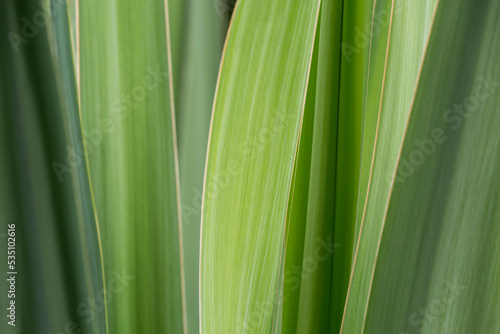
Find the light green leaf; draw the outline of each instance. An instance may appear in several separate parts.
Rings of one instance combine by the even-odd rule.
[[[248,1],[238,2],[228,36],[217,89],[209,142],[205,180],[202,219],[201,270],[201,329],[202,333],[265,332],[271,331],[278,295],[279,274],[282,270],[286,215],[295,158],[297,149],[319,5],[318,0],[288,2]]]

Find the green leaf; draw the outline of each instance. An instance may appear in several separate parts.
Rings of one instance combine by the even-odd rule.
[[[354,236],[354,255],[357,244],[370,177],[378,120],[384,75],[386,71],[387,48],[391,18],[392,0],[382,0],[367,4],[363,0],[364,6],[355,2],[346,3],[344,16],[345,28],[342,45],[342,60],[343,72],[340,97],[341,101],[341,109],[349,110],[354,109],[356,114],[361,115],[362,123],[361,133],[357,132],[353,139],[357,141],[361,140],[361,145],[355,149],[361,149],[360,156],[354,155],[355,159],[360,158],[354,166],[359,166],[359,172],[358,189],[356,201],[356,222]],[[346,212],[352,220],[352,208]],[[350,126],[359,125],[358,121]],[[398,1],[398,6],[402,5]]]
[[[361,218],[360,229],[353,265],[354,267],[350,282],[342,328],[342,333],[354,333],[361,332],[363,328],[371,283],[371,275],[366,273],[373,271],[376,261],[376,249],[378,245],[380,232],[383,224],[385,205],[390,193],[390,185],[388,179],[395,169],[397,161],[397,155],[402,143],[404,129],[408,116],[419,69],[428,37],[428,29],[432,16],[428,14],[434,7],[434,1],[420,2],[394,2],[390,3],[389,18],[389,34],[387,40],[386,53],[380,98],[379,102],[373,105],[367,105],[366,114],[371,114],[370,108],[378,108],[378,115],[376,135],[374,141],[374,151],[367,192],[366,202]],[[378,61],[372,66],[378,66]]]
[[[105,272],[108,290],[106,295],[110,333],[181,333],[187,331],[185,310],[180,205],[172,79],[172,65],[169,41],[168,5],[161,1],[114,0],[110,1],[81,1],[79,5],[79,25],[81,106],[91,179],[103,246]]]
[[[289,320],[296,320],[297,326],[296,332],[327,332],[330,325],[331,311],[331,297],[330,293],[333,280],[332,274],[333,256],[335,184],[337,151],[339,87],[340,55],[340,46],[342,23],[342,1],[328,1],[322,1],[319,28],[317,32],[317,61],[311,71],[311,80],[316,80],[315,84],[308,87],[314,88],[312,93],[314,116],[314,124],[311,133],[312,141],[309,183],[305,224],[303,253],[300,265],[300,272],[298,276],[301,280],[300,291],[300,298],[298,304],[298,315]]]
[[[211,1],[199,0],[187,1],[187,11],[185,19],[183,63],[181,74],[177,115],[181,113],[182,117],[179,128],[179,153],[183,232],[183,247],[185,262],[186,292],[186,302],[189,333],[199,333],[199,267],[200,245],[201,207],[204,171],[210,119],[222,46],[221,33],[218,28],[222,26]]]
[[[500,56],[498,17],[500,13],[500,4],[496,1],[477,2],[468,0],[454,1],[440,0],[414,98],[402,148],[399,152],[397,172],[393,174],[391,196],[383,207],[385,212],[376,252],[377,260],[372,280],[364,325],[365,333],[497,333],[500,329],[498,315],[500,308],[498,278],[500,274],[500,264],[498,260],[500,217],[500,180],[499,173],[500,117],[498,110],[500,99],[500,68],[497,60]]]
[[[371,20],[373,16],[372,8],[374,4],[370,1],[342,1],[342,16],[331,21],[341,21],[341,52],[339,68],[339,72],[331,76],[330,80],[339,81],[338,86],[337,138],[335,139],[336,149],[334,198],[330,201],[334,203],[334,226],[333,237],[334,247],[330,298],[331,302],[329,333],[339,333],[351,271],[354,245],[356,241],[356,220],[359,192],[362,185],[360,176],[361,168],[363,133],[363,126],[366,121],[364,113],[364,105],[367,82],[368,64],[368,56],[370,52]],[[331,39],[330,43],[335,50],[340,41]],[[325,208],[333,207],[325,204]]]
[[[180,96],[180,90],[182,78],[182,72],[184,62],[182,58],[186,57],[183,46],[185,42],[184,41],[189,38],[187,31],[189,28],[187,22],[186,16],[189,16],[189,12],[192,0],[168,0],[169,10],[169,23],[172,64],[172,82],[174,90],[174,96],[176,119],[176,126],[180,129],[181,119],[183,118],[183,114],[180,110],[179,106]]]
[[[55,21],[65,20],[66,6],[52,7],[47,0],[39,4],[8,1],[2,13],[0,29],[3,36],[10,36],[1,41],[0,90],[0,164],[1,228],[0,242],[3,253],[7,255],[8,230],[15,225],[15,255],[15,268],[7,268],[7,258],[1,264],[2,272],[17,272],[15,284],[16,323],[14,327],[2,321],[2,328],[10,333],[61,332],[70,328],[84,332],[105,332],[105,313],[98,312],[89,305],[89,297],[103,290],[102,274],[96,228],[86,167],[80,153],[69,158],[69,152],[81,152],[81,130],[75,100],[66,96],[61,70],[67,65],[60,62],[62,55],[55,47]],[[0,285],[2,304],[7,308],[7,293],[10,288],[3,279]],[[43,14],[45,24],[39,24]],[[72,59],[69,53],[70,66]]]
[[[311,156],[313,137],[318,57],[318,40],[319,29],[317,29],[315,39],[305,103],[303,121],[300,136],[299,146],[296,155],[287,211],[286,231],[285,260],[283,271],[281,275],[283,280],[283,298],[279,301],[277,309],[282,309],[283,316],[281,326],[283,334],[296,332],[297,327],[302,277],[302,272],[307,216],[311,163]]]
[[[224,52],[212,119],[205,179],[202,218],[201,271],[201,331],[205,333],[227,333],[248,331],[261,333],[271,331],[278,297],[278,277],[282,271],[286,215],[299,136],[319,5],[319,1],[289,1],[288,2],[242,1],[237,3]]]

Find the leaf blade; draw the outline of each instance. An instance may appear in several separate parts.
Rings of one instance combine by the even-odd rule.
[[[129,279],[120,291],[112,295],[113,300],[108,303],[110,332],[131,333],[139,331],[160,333],[167,332],[181,333],[187,330],[186,325],[182,249],[182,239],[176,142],[168,16],[168,4],[164,1],[143,3],[134,0],[105,2],[91,1],[80,2],[79,15],[80,28],[81,104],[86,136],[89,146],[90,173],[101,230],[106,276],[116,278],[120,273]],[[143,290],[144,285],[155,289]]]
[[[286,209],[305,93],[317,13],[319,1],[291,2],[282,7],[278,3],[238,2],[234,13],[219,79],[209,141],[209,149],[206,170],[202,219],[201,286],[201,331],[213,333],[247,330],[271,331],[279,264],[282,252]],[[238,171],[215,197],[213,175],[217,169],[224,171],[228,168]],[[248,272],[258,276],[265,275],[265,285],[262,289],[252,280],[249,288],[243,283]],[[245,151],[239,152],[238,146],[260,138],[260,147],[244,147]],[[268,166],[265,179],[258,176],[260,162]],[[216,222],[240,221],[239,226],[225,224],[222,228],[217,228]],[[255,219],[261,222],[262,232],[253,228],[251,222]],[[266,310],[261,317],[256,315],[261,303],[266,304]],[[258,242],[254,251],[246,248],[254,237]],[[228,140],[227,135],[231,129],[236,130],[237,139]],[[239,84],[233,79],[238,76],[244,76],[249,81]],[[262,193],[266,180],[272,184],[271,190]],[[238,115],[230,111],[244,109],[250,112]],[[231,203],[235,210],[227,210],[223,203]],[[271,202],[273,209],[264,206],[263,199]],[[237,279],[228,279],[232,268]],[[214,312],[225,315],[221,320],[214,316]],[[273,15],[278,18],[275,25],[271,25]],[[283,64],[277,55],[282,55],[287,61]],[[223,262],[213,262],[220,257],[224,258]],[[239,97],[248,103],[238,103]],[[244,177],[249,177],[252,181],[245,181]],[[248,268],[239,262],[248,263]],[[244,171],[252,171],[247,176]],[[237,290],[238,298],[233,295]],[[265,222],[271,223],[267,228]]]

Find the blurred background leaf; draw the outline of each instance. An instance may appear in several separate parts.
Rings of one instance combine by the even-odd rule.
[[[103,284],[96,226],[87,174],[86,165],[77,162],[84,160],[81,144],[80,124],[75,102],[75,91],[65,90],[62,83],[61,70],[71,76],[72,63],[60,64],[60,50],[54,49],[54,20],[61,19],[67,25],[67,13],[65,5],[50,6],[48,1],[40,3],[5,1],[0,28],[2,37],[0,71],[0,121],[1,210],[1,232],[0,246],[3,254],[7,254],[7,224],[16,224],[16,326],[12,327],[2,320],[2,333],[57,333],[71,330],[87,332],[106,332],[105,313],[92,306],[89,298],[103,291]],[[2,308],[7,309],[7,281],[3,278],[0,284]],[[4,274],[13,270],[7,267],[7,261],[2,260],[1,267]]]
[[[180,97],[176,115],[180,115],[181,121],[177,120],[179,130],[179,146],[182,211],[184,255],[185,259],[186,299],[188,327],[190,333],[199,333],[199,270],[201,207],[204,171],[211,115],[219,65],[223,42],[223,30],[225,26],[225,17],[220,18],[216,3],[203,0],[185,1],[183,52],[180,82]]]
[[[16,224],[17,327],[2,322],[1,333],[333,333],[495,333],[500,331],[496,318],[499,310],[498,265],[499,180],[498,175],[499,118],[496,112],[500,83],[498,18],[500,5],[492,0],[361,1],[325,0],[321,1],[149,0],[75,1],[43,0],[39,3],[5,0],[0,32],[5,37],[0,44],[0,251],[7,253],[7,224]],[[7,280],[0,281],[1,307],[7,308]],[[222,47],[232,18],[229,38]],[[7,274],[6,260],[0,267]]]
[[[120,289],[107,293],[109,333],[181,333],[187,331],[182,246],[182,230],[180,212],[180,192],[174,110],[173,75],[169,30],[168,2],[158,1],[82,1],[79,5],[79,32],[81,83],[81,104],[91,179],[102,238],[105,270],[107,281],[118,275],[124,276],[126,281]]]

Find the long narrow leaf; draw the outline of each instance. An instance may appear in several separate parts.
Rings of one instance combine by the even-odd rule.
[[[238,2],[225,48],[212,119],[205,179],[202,219],[201,272],[201,330],[205,333],[266,332],[271,331],[278,289],[278,278],[283,262],[286,212],[299,136],[319,5],[319,0],[286,2],[246,1]]]
[[[161,1],[116,0],[112,1],[81,1],[79,8],[79,25],[81,106],[93,190],[102,239],[106,280],[121,277],[120,283],[107,287],[105,299],[108,309],[110,333],[182,333],[186,328],[181,245],[182,241],[174,111],[173,106],[172,72],[168,28],[168,4]]]
[[[366,333],[496,333],[500,331],[498,316],[500,305],[498,280],[500,267],[498,256],[500,241],[500,180],[499,175],[500,115],[497,110],[500,100],[500,67],[497,60],[500,56],[500,28],[498,24],[500,5],[497,1],[453,1],[441,0],[439,5],[411,112],[402,150],[398,157],[398,168],[392,180],[393,189],[387,206],[377,252],[377,261],[364,328]]]

